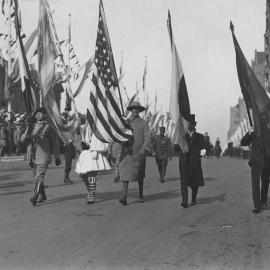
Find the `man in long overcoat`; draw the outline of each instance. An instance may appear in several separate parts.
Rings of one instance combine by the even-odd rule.
[[[204,186],[204,182],[202,169],[201,162],[201,150],[205,149],[205,142],[203,134],[197,133],[195,128],[196,126],[195,115],[191,113],[189,124],[188,131],[186,135],[186,139],[188,146],[189,152],[184,155],[180,149],[179,160],[180,179],[181,185],[181,190],[182,202],[181,206],[184,208],[188,208],[188,187],[190,187],[192,191],[192,205],[195,205],[197,201],[197,195],[199,186]]]
[[[132,147],[132,160],[134,164],[134,170],[133,179],[128,179],[131,181],[137,181],[139,189],[139,202],[143,203],[144,201],[143,191],[145,174],[146,162],[146,153],[151,150],[150,141],[150,133],[148,123],[139,116],[140,112],[142,112],[146,109],[138,103],[140,102],[135,101],[127,108],[132,114],[129,120],[130,125],[133,131],[134,141]],[[123,196],[119,200],[120,204],[126,205],[127,201],[126,200],[128,188],[128,183],[127,179],[121,179],[121,166],[119,167],[120,173],[120,180],[123,181]]]

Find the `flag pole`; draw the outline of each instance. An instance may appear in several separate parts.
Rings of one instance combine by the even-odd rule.
[[[10,81],[11,73],[11,8],[12,0],[9,0],[9,32],[8,39],[9,37],[8,44],[8,75]],[[8,126],[9,140],[8,155],[12,154],[11,153],[11,144],[10,142],[12,141],[11,130],[11,97],[9,92],[8,104],[7,108],[8,112]],[[10,83],[9,85],[9,88],[11,87]],[[7,90],[11,91],[10,90],[10,89]]]
[[[253,127],[253,124],[250,112],[250,110],[246,102],[245,103],[247,111],[248,119],[249,119],[250,127]],[[231,20],[230,23],[230,28],[232,35],[234,41],[236,39],[234,31],[234,26]]]

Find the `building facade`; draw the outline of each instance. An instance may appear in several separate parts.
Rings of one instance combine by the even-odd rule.
[[[264,82],[265,91],[270,92],[270,81],[269,83],[270,77],[270,63],[269,59],[270,55],[270,0],[266,0],[266,25],[264,37],[264,43],[265,61]]]

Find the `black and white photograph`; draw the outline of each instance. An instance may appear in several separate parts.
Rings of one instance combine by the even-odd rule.
[[[270,270],[270,204],[268,198],[270,172],[270,0],[39,0],[0,0],[0,270]]]

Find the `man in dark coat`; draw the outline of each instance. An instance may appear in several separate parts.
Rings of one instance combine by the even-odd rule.
[[[165,135],[165,127],[161,127],[159,128],[160,132],[159,135],[156,136],[153,141],[152,146],[155,153],[157,166],[158,166],[158,170],[160,175],[160,179],[159,181],[163,183],[165,175],[168,162],[168,159],[172,161],[172,154],[171,143],[170,139],[166,136]]]
[[[181,190],[182,202],[181,206],[184,208],[188,208],[188,185],[192,191],[192,205],[196,204],[198,189],[200,186],[204,186],[204,182],[202,169],[201,162],[201,150],[205,148],[205,142],[204,137],[201,133],[197,133],[195,129],[196,125],[195,116],[196,115],[192,114],[190,115],[188,131],[186,135],[186,139],[188,146],[189,152],[185,154],[180,150],[179,159],[179,165],[181,186]]]
[[[263,150],[252,128],[241,140],[241,146],[251,146],[251,151],[250,155],[249,164],[251,168],[252,195],[254,206],[253,213],[259,213],[263,209],[267,209],[267,197],[269,185],[270,168],[270,160],[265,158]],[[262,184],[260,189],[260,176],[261,177]]]

